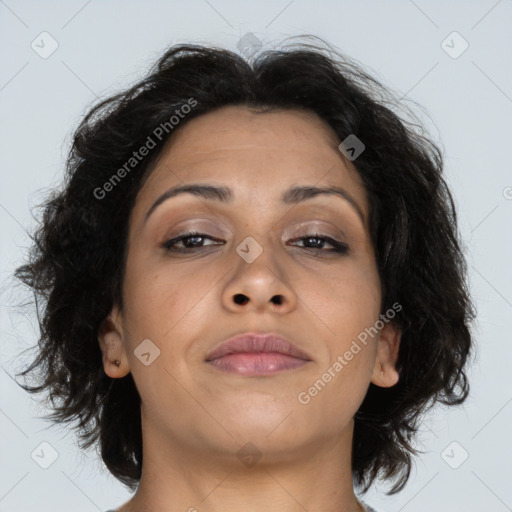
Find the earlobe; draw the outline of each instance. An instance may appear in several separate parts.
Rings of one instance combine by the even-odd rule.
[[[126,355],[125,344],[119,310],[115,306],[110,314],[103,320],[98,331],[98,340],[102,355],[103,368],[106,374],[112,378],[120,378],[125,376],[130,372],[128,360]]]
[[[401,338],[401,333],[400,329],[391,323],[387,323],[380,331],[377,343],[377,353],[373,372],[371,382],[376,385],[382,387],[391,387],[397,384],[400,376],[396,368],[396,364],[398,359],[399,349]]]

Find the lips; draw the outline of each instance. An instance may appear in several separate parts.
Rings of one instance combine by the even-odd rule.
[[[206,357],[206,361],[220,370],[227,372],[251,376],[262,375],[267,375],[284,370],[289,370],[303,366],[312,360],[308,354],[294,345],[289,341],[277,335],[269,334],[264,335],[248,333],[227,340],[214,350]]]

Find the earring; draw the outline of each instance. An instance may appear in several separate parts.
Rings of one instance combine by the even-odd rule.
[[[113,363],[116,367],[119,367],[120,365],[120,361],[116,359]]]

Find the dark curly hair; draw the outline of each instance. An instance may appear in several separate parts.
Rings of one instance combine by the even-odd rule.
[[[76,130],[68,158],[65,181],[61,190],[55,190],[42,206],[42,221],[36,230],[28,262],[16,270],[16,277],[33,289],[41,334],[35,359],[20,375],[36,378],[34,386],[22,385],[28,392],[47,392],[52,409],[49,419],[67,422],[76,421],[82,448],[100,442],[102,459],[112,474],[134,491],[140,479],[143,459],[139,395],[132,375],[113,380],[104,373],[97,331],[115,304],[123,308],[122,286],[129,218],[137,193],[154,166],[155,161],[169,137],[193,118],[226,106],[243,106],[262,112],[278,109],[305,109],[316,114],[334,130],[340,142],[354,133],[367,147],[353,163],[363,181],[369,198],[370,233],[382,286],[382,313],[398,302],[403,308],[392,320],[402,333],[397,364],[400,381],[390,389],[371,385],[355,417],[352,462],[354,482],[366,492],[377,477],[396,481],[388,495],[400,491],[409,479],[413,456],[420,451],[410,446],[421,417],[436,402],[452,405],[464,402],[470,390],[464,367],[473,348],[470,325],[476,315],[467,288],[467,269],[459,237],[454,201],[442,176],[443,158],[440,148],[431,141],[415,114],[356,62],[322,41],[303,39],[246,59],[227,50],[190,44],[171,46],[144,79],[128,90],[100,102],[89,111]],[[168,127],[150,154],[113,184],[112,178],[159,126]],[[176,128],[169,128],[171,116],[187,111]],[[97,192],[112,183],[107,199]],[[397,114],[399,105],[406,116]]]

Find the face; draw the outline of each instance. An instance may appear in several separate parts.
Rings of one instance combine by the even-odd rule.
[[[141,398],[143,429],[173,440],[180,446],[194,446],[234,454],[249,440],[269,457],[288,450],[311,447],[349,427],[371,381],[380,386],[394,385],[398,377],[394,368],[400,334],[389,323],[362,344],[360,335],[379,321],[381,288],[369,232],[367,195],[356,170],[340,153],[334,132],[313,114],[299,111],[278,111],[263,114],[239,107],[227,107],[190,121],[174,134],[139,193],[131,215],[122,310],[115,308],[100,341],[104,355],[104,369],[111,377],[122,377],[131,371]],[[261,376],[221,370],[205,359],[226,339],[247,332],[278,334],[308,355],[308,362]],[[169,197],[172,187],[199,184],[230,189],[222,197],[183,193]],[[310,195],[289,193],[295,187],[336,187],[341,193]],[[116,358],[123,362],[117,368],[108,361]],[[201,235],[178,238],[191,231]]]

